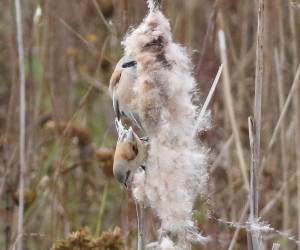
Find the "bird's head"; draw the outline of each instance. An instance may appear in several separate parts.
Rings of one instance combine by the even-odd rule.
[[[118,142],[117,142],[115,154],[114,158],[113,173],[116,179],[121,183],[122,183],[127,187],[127,183],[132,181],[133,176],[135,172],[144,162],[146,158],[147,152],[148,144],[140,139],[134,132],[131,127],[127,130],[122,126],[121,122],[116,119],[116,125],[119,136]]]
[[[112,74],[110,81],[109,88],[109,93],[111,97],[112,98],[114,90],[116,89],[121,81],[122,75],[125,71],[125,74],[127,74],[136,79],[137,71],[136,67],[137,63],[132,57],[125,56],[121,58],[117,64],[113,73]]]

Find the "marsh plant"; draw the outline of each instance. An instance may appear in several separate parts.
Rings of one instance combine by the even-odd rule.
[[[53,247],[105,248],[104,239],[122,249],[135,249],[139,247],[170,249],[299,249],[300,229],[300,161],[299,157],[300,139],[299,121],[300,34],[299,1],[275,0],[158,0],[154,1],[134,0],[74,0],[16,1],[0,1],[0,237],[0,249],[48,249]],[[113,176],[114,165],[119,162],[135,170],[129,175],[127,188]],[[123,80],[120,74],[123,70],[130,83],[123,88],[128,95],[109,87],[111,75],[115,87]],[[117,138],[114,109],[118,111],[117,117],[129,136]],[[133,158],[140,166],[128,165]],[[125,155],[121,151],[129,147]],[[119,181],[126,182],[122,175]]]

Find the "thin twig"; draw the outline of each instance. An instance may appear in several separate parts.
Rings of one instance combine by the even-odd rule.
[[[19,62],[20,92],[20,162],[19,185],[19,196],[18,219],[18,236],[23,235],[23,228],[24,206],[24,181],[26,168],[25,155],[25,125],[26,127],[25,120],[26,105],[25,94],[25,79],[24,58],[23,35],[22,26],[21,9],[20,4],[20,0],[15,0],[16,16],[17,33],[18,51],[19,59],[18,64]],[[18,246],[18,250],[22,250],[22,238],[19,239]]]

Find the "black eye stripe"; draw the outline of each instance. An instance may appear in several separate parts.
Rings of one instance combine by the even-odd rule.
[[[136,61],[129,61],[131,62],[124,63],[122,66],[122,68],[126,68],[135,66],[137,63]]]

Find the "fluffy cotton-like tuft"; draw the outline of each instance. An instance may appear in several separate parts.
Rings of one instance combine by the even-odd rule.
[[[175,250],[175,247],[173,242],[168,238],[163,238],[162,241],[161,246],[160,244],[161,250]]]
[[[133,184],[135,187],[133,191],[133,194],[135,198],[139,201],[141,201],[145,200],[146,197],[144,185],[145,183],[145,171],[139,171],[135,174]]]
[[[134,194],[137,199],[152,207],[162,221],[162,230],[189,241],[205,242],[205,238],[199,234],[192,220],[192,214],[193,204],[197,196],[205,194],[208,175],[207,168],[207,149],[198,144],[192,132],[196,123],[197,109],[192,103],[191,94],[195,86],[195,80],[192,74],[192,69],[190,61],[185,49],[172,41],[171,31],[169,22],[157,8],[149,2],[150,12],[140,25],[128,34],[122,43],[125,48],[125,56],[133,57],[137,62],[138,77],[134,85],[135,98],[132,102],[132,108],[138,114],[146,134],[149,136],[149,148],[145,173],[136,173],[134,180]],[[198,131],[207,129],[209,122],[208,115],[204,114],[199,126]]]

